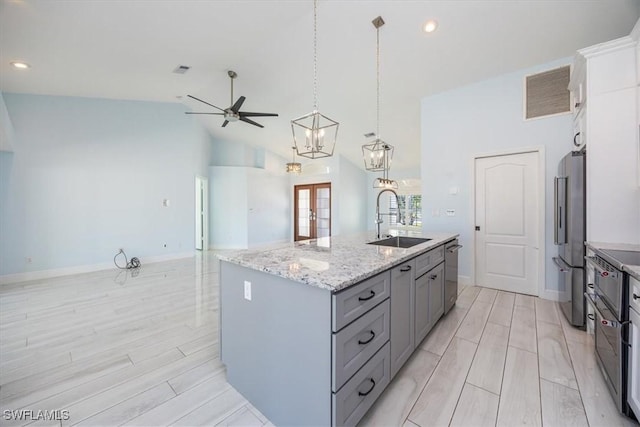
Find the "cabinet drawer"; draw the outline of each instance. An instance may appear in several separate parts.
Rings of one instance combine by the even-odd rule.
[[[337,426],[355,426],[366,413],[389,383],[390,379],[390,345],[388,342],[375,356],[368,361],[356,375],[348,381],[340,391],[332,395],[332,425]]]
[[[332,335],[333,360],[332,367],[332,390],[337,391],[364,365],[366,361],[382,347],[389,339],[389,301],[388,299],[339,332]]]
[[[416,278],[419,277],[430,270],[438,264],[444,260],[444,245],[443,245],[431,250],[421,255],[416,258]]]
[[[378,304],[389,296],[390,282],[390,271],[386,271],[355,285],[350,287],[343,291],[333,295],[332,312],[332,330],[336,332]]]

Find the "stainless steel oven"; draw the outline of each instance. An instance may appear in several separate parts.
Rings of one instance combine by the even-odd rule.
[[[593,293],[587,291],[584,295],[593,312],[589,319],[594,321],[594,330],[596,359],[610,391],[620,412],[628,414],[628,408],[626,396],[627,347],[626,334],[627,312],[625,308],[624,274],[598,255],[586,257],[588,268],[593,269]]]

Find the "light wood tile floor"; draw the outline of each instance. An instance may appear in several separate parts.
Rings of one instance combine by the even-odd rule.
[[[145,265],[138,272],[111,270],[0,286],[0,426],[87,425],[129,425],[133,426],[186,425],[263,426],[271,423],[226,382],[225,370],[218,358],[218,262],[210,251],[192,258]],[[507,426],[530,425],[559,426],[628,426],[638,425],[618,414],[595,363],[591,338],[567,324],[554,302],[475,286],[462,289],[456,307],[438,323],[362,421],[362,426]],[[43,411],[68,410],[69,419],[53,422],[35,418]],[[22,419],[10,417],[22,410]]]

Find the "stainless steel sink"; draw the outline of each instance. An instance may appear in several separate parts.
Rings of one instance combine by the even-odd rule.
[[[367,243],[369,244],[383,246],[403,248],[407,248],[432,240],[427,238],[421,238],[401,236],[396,236],[385,239],[371,242]]]

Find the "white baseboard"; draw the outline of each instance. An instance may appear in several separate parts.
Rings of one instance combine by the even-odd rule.
[[[551,290],[545,289],[539,296],[539,298],[545,299],[553,301],[562,301],[563,292],[555,290]],[[474,286],[476,285],[471,283],[471,279],[469,276],[465,276],[459,275],[458,278],[459,285],[464,286]]]
[[[10,284],[24,281],[37,280],[69,275],[85,273],[111,269],[116,267],[111,262],[96,264],[86,265],[44,270],[29,272],[17,273],[0,276],[0,285]],[[192,251],[183,253],[163,255],[147,257],[139,257],[140,261],[142,265],[150,263],[162,262],[170,260],[191,257],[196,253]]]
[[[542,293],[539,295],[539,299],[540,298],[553,301],[560,301],[562,300],[563,292],[555,290],[552,290],[544,289]]]
[[[468,276],[459,275],[458,277],[458,281],[459,285],[466,286],[473,286],[471,282],[471,278]]]

